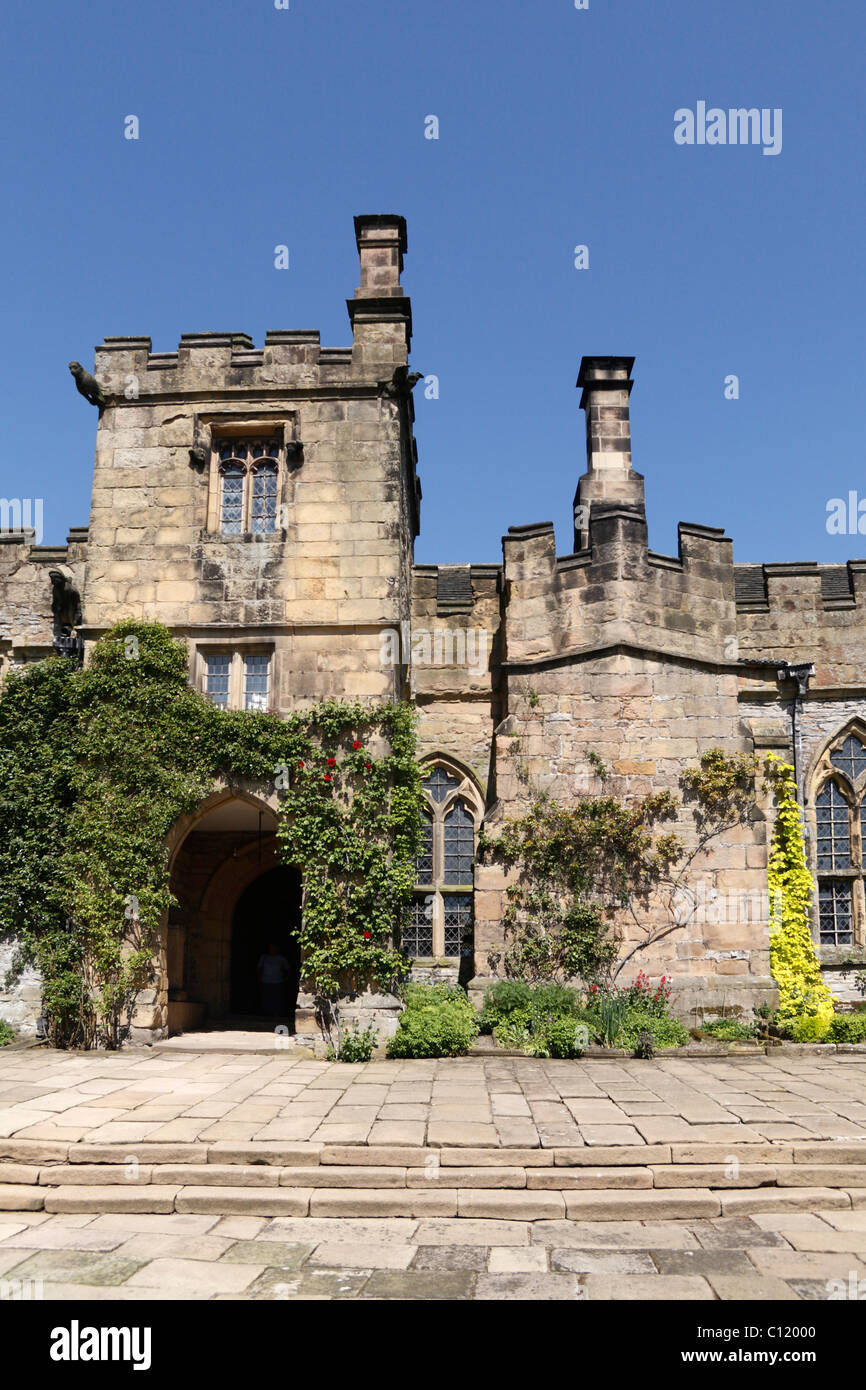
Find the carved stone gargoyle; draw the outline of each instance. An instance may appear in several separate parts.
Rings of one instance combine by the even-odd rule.
[[[69,575],[58,569],[53,569],[48,572],[52,587],[53,642],[55,650],[59,655],[75,657],[80,656],[82,649],[82,642],[76,631],[82,620],[80,596]]]
[[[78,391],[93,405],[97,406],[101,412],[110,402],[110,398],[95,378],[83,368],[78,361],[73,360],[68,365],[75,382]]]
[[[210,428],[195,419],[193,443],[189,451],[189,465],[201,473],[204,469],[210,457],[211,445],[211,435]]]
[[[418,381],[422,379],[423,373],[415,372],[409,373],[408,366],[402,365],[395,368],[391,381],[380,381],[378,385],[380,395],[399,401],[408,399]]]

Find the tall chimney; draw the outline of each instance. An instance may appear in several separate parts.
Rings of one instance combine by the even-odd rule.
[[[391,214],[358,215],[354,219],[356,242],[360,258],[360,285],[347,303],[354,336],[354,355],[364,361],[387,362],[402,365],[407,362],[412,330],[410,301],[399,282],[408,241],[405,217]]]
[[[629,398],[633,383],[631,376],[634,357],[584,356],[581,362],[577,385],[581,390],[580,407],[585,411],[586,427],[587,471],[580,478],[575,498],[575,549],[584,549],[589,543],[589,518],[594,503],[611,501],[642,512],[644,508],[643,477],[632,469],[629,409]]]

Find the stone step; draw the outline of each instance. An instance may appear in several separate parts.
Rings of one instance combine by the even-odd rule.
[[[280,1163],[275,1160],[287,1154],[270,1153],[266,1163],[243,1164],[214,1161],[225,1155],[210,1151],[205,1162],[142,1162],[132,1153],[117,1163],[118,1152],[98,1152],[102,1161],[39,1165],[0,1161],[0,1180],[5,1185],[61,1187],[82,1186],[140,1187],[145,1185],[206,1186],[250,1188],[275,1187],[427,1189],[454,1187],[464,1189],[525,1189],[530,1191],[693,1189],[727,1190],[766,1187],[818,1187],[866,1190],[866,1164],[750,1164],[730,1159],[725,1164],[646,1164],[599,1166],[488,1164],[457,1166],[443,1161],[437,1150],[429,1153],[422,1164]],[[364,1152],[357,1145],[347,1156],[358,1157]]]
[[[140,1165],[154,1167],[163,1165],[310,1168],[432,1168],[559,1170],[638,1168],[678,1171],[682,1178],[692,1170],[715,1172],[729,1185],[737,1185],[737,1170],[770,1168],[787,1173],[790,1183],[807,1181],[793,1174],[808,1169],[845,1169],[843,1176],[860,1184],[866,1171],[866,1145],[850,1141],[689,1144],[606,1146],[585,1145],[565,1148],[466,1147],[395,1144],[338,1144],[284,1141],[218,1141],[106,1143],[49,1141],[9,1138],[0,1140],[0,1182],[29,1181],[28,1170],[75,1165],[128,1165],[134,1158]],[[669,1186],[680,1185],[672,1176]]]
[[[56,1186],[0,1185],[0,1210],[11,1211],[83,1214],[122,1213],[245,1215],[268,1217],[460,1217],[470,1219],[541,1221],[551,1220],[592,1221],[692,1220],[783,1211],[802,1212],[866,1207],[866,1192],[817,1187],[730,1189],[566,1189],[562,1191],[464,1188],[455,1186],[430,1188],[246,1187],[199,1184],[179,1185],[153,1183],[123,1187],[116,1184]]]

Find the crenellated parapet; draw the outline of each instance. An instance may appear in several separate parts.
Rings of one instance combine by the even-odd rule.
[[[86,634],[91,639],[123,615],[153,617],[187,637],[199,668],[215,640],[260,641],[273,652],[277,705],[346,693],[351,660],[357,662],[355,692],[373,697],[393,697],[395,671],[378,657],[380,629],[409,619],[412,549],[420,522],[412,389],[418,376],[410,376],[411,306],[399,280],[407,241],[404,218],[383,214],[355,218],[361,284],[348,302],[353,342],[347,347],[323,348],[318,331],[271,331],[258,348],[244,332],[184,333],[175,352],[155,353],[148,337],[111,337],[96,350],[95,376],[108,398],[98,426],[85,606]],[[324,661],[322,632],[352,626],[355,656]]]
[[[866,560],[852,560],[844,564],[823,564],[810,562],[734,565],[739,655],[745,659],[781,660],[794,664],[807,662],[815,665],[812,689],[849,689],[863,685],[863,652],[866,647]]]

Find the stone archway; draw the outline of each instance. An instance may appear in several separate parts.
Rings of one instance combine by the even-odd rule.
[[[200,807],[198,813],[176,826],[170,841],[170,887],[177,904],[170,910],[165,933],[165,957],[163,975],[167,996],[167,1023],[169,1031],[186,1030],[229,1015],[232,1003],[232,926],[235,909],[243,893],[256,879],[276,868],[276,810],[262,798],[235,791],[217,792]]]

